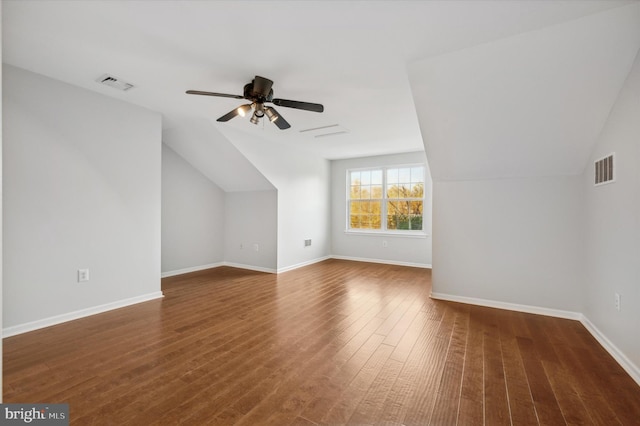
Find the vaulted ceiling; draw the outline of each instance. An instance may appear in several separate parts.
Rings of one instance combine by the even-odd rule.
[[[640,44],[640,4],[635,1],[383,1],[379,2],[273,1],[22,1],[2,2],[3,62],[161,112],[167,143],[209,177],[220,180],[222,162],[211,153],[211,146],[219,145],[229,158],[241,158],[224,126],[270,141],[279,149],[292,145],[329,159],[355,157],[427,149],[433,174],[440,178],[469,178],[576,173],[581,169],[626,76]],[[257,127],[241,117],[222,124],[214,120],[242,103],[235,99],[189,96],[183,92],[192,89],[237,94],[257,74],[274,80],[275,97],[322,103],[326,111],[321,114],[279,107],[279,111],[293,126],[284,132],[264,120]],[[106,72],[136,85],[125,93],[97,84],[95,79]],[[338,124],[349,132],[321,138],[300,130]],[[265,185],[259,173],[254,176],[253,186]]]

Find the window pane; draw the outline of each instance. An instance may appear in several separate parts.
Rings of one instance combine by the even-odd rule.
[[[408,184],[399,184],[398,189],[398,194],[399,198],[406,198],[410,197],[411,192],[410,189],[410,185]]]
[[[375,170],[371,171],[371,183],[374,185],[382,185],[382,170]]]
[[[350,197],[352,199],[358,199],[360,198],[361,188],[360,186],[351,186]]]
[[[398,169],[399,176],[398,181],[400,183],[410,183],[411,181],[411,169],[407,168],[400,168],[402,169]]]
[[[378,215],[371,215],[370,218],[370,223],[371,229],[381,229],[381,217],[378,213]]]
[[[413,215],[422,215],[423,207],[423,202],[421,201],[414,201],[410,202],[410,214]]]
[[[396,202],[389,201],[388,203],[387,201],[387,215],[391,216],[397,214]]]
[[[411,168],[411,182],[413,183],[417,183],[424,182],[424,172],[423,167],[413,167],[415,168]]]
[[[397,184],[393,184],[395,185],[388,185],[387,190],[387,198],[397,198],[399,197],[399,193]]]
[[[409,221],[409,217],[407,214],[401,213],[396,216],[397,225],[397,229],[400,230],[406,230],[410,229]]]
[[[387,218],[387,229],[389,230],[393,230],[397,229],[397,216],[395,215],[388,215]]]
[[[361,182],[360,176],[360,172],[354,172],[351,172],[351,185],[359,185]]]
[[[387,172],[387,182],[390,186],[391,185],[398,183],[398,169],[388,169]]]
[[[371,172],[369,171],[362,171],[360,172],[361,180],[361,184],[364,185],[370,185],[371,181]]]
[[[359,216],[357,215],[352,214],[351,216],[350,214],[350,228],[356,228],[356,229],[360,227],[359,224]]]
[[[363,199],[369,199],[370,197],[370,186],[366,185],[367,186],[363,185],[361,188],[361,194],[360,198]]]
[[[359,214],[362,212],[361,203],[360,201],[351,201],[350,204],[350,214]]]
[[[424,185],[423,183],[419,183],[417,184],[412,184],[411,187],[411,197],[416,198],[423,198],[424,196]]]
[[[369,207],[370,208],[369,213],[380,216],[381,214],[381,202],[379,201],[371,201]]]
[[[380,199],[383,197],[382,194],[382,186],[380,185],[372,185],[371,188],[371,198],[376,199]]]
[[[415,230],[422,230],[422,215],[412,215],[410,218],[410,222],[411,226],[410,229]]]
[[[410,212],[410,202],[408,201],[403,201],[405,200],[398,202],[398,213],[401,214],[408,215]]]

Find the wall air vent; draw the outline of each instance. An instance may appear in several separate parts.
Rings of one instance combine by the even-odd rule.
[[[599,159],[594,162],[594,185],[597,186],[601,185],[615,182],[614,153]]]
[[[126,91],[134,87],[134,85],[126,82],[116,77],[112,76],[108,74],[105,74],[101,76],[95,81],[100,83],[122,91]]]

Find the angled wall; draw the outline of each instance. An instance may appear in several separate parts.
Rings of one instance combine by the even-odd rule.
[[[161,120],[160,114],[10,66],[5,66],[3,72],[3,114],[4,254],[4,321],[5,333],[70,318],[75,314],[91,312],[160,296]],[[78,282],[78,268],[90,271],[89,282]]]
[[[225,193],[215,184],[188,163],[170,148],[163,144],[162,152],[162,275],[172,274],[219,265],[224,259],[225,209]]]
[[[439,297],[461,297],[551,309],[556,311],[581,312],[583,307],[582,277],[581,270],[583,257],[581,207],[581,186],[579,177],[520,178],[519,179],[434,182],[433,217],[433,293]]]
[[[330,168],[329,161],[297,149],[284,146],[272,141],[268,142],[246,133],[227,127],[223,131],[234,144],[277,189],[277,270],[281,272],[326,258],[329,254],[330,226]],[[312,239],[312,245],[306,248],[303,242],[307,239]]]
[[[562,24],[414,63],[409,69],[413,95],[433,175],[433,297],[580,319],[631,375],[640,383],[640,346],[634,337],[640,324],[639,307],[640,206],[639,139],[640,74],[637,56],[640,42],[640,6],[636,3]],[[616,151],[617,183],[593,187],[593,160]],[[614,293],[622,295],[621,311],[615,310]]]
[[[267,272],[276,272],[278,247],[277,232],[278,210],[277,206],[278,194],[274,189],[269,191],[247,191],[229,192],[225,194],[224,219],[224,260],[227,265]]]
[[[626,357],[636,367],[636,379],[640,384],[640,340],[637,336],[640,328],[640,57],[636,57],[635,63],[630,73],[583,173],[581,183],[586,196],[583,210],[586,222],[584,233],[586,251],[584,284],[582,290],[586,296],[584,314],[601,335],[619,350],[619,355]],[[615,182],[595,187],[593,161],[615,152]],[[615,307],[615,292],[621,296],[621,308],[618,312]]]

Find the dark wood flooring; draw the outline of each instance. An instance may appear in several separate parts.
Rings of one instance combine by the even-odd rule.
[[[164,298],[4,339],[4,402],[26,402],[69,403],[72,425],[231,424],[256,425],[370,424],[407,425],[563,425],[567,424],[640,425],[640,388],[578,322],[429,299],[430,270],[335,260],[330,260],[278,275],[259,273],[225,267],[163,279]]]

